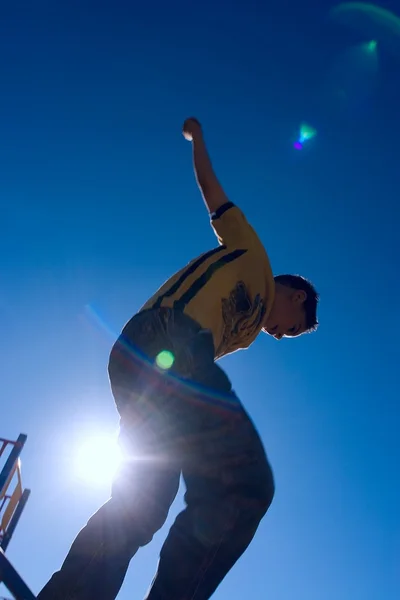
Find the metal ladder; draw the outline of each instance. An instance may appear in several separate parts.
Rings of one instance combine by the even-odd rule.
[[[30,495],[30,490],[22,487],[20,455],[27,439],[26,434],[20,434],[16,441],[0,438],[0,458],[6,450],[10,450],[8,457],[0,473],[0,583],[4,584],[15,600],[36,600],[34,595],[5,555],[6,550]]]

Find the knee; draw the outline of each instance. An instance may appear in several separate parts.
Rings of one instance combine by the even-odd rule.
[[[252,498],[256,512],[260,515],[260,520],[265,515],[272,503],[275,493],[275,483],[273,473],[267,459],[265,461],[260,467],[258,476],[254,486]]]
[[[90,531],[98,533],[101,539],[106,539],[110,551],[130,550],[135,551],[151,542],[154,536],[164,524],[168,515],[168,508],[160,505],[155,501],[139,504],[126,498],[111,498],[102,508],[89,519],[88,524]]]
[[[193,510],[192,517],[192,535],[202,546],[213,547],[228,539],[233,545],[235,536],[239,544],[246,540],[251,540],[272,502],[274,491],[270,484],[267,488],[261,488],[251,493],[239,492],[226,496],[225,501],[221,501],[212,505],[200,505]]]
[[[267,460],[257,465],[253,472],[252,481],[237,490],[236,500],[241,516],[244,520],[257,526],[265,515],[272,503],[275,492],[275,484],[272,470]]]
[[[223,499],[213,502],[201,504],[192,509],[193,536],[203,545],[212,546],[218,543],[227,536],[231,538],[233,532],[238,532],[239,538],[251,539],[269,508],[274,497],[275,487],[272,471],[267,461],[265,468],[259,471],[257,480],[251,485],[239,486],[227,492]]]
[[[139,520],[136,514],[135,525],[135,537],[140,547],[142,547],[150,543],[155,535],[163,526],[167,518],[169,510],[165,507],[157,506],[154,500],[151,505],[147,505],[145,510],[143,510]]]

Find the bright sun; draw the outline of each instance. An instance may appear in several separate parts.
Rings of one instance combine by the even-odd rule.
[[[117,443],[116,436],[101,434],[90,435],[83,443],[79,445],[75,460],[75,466],[74,471],[78,478],[91,485],[97,485],[110,484],[121,460],[121,452]]]

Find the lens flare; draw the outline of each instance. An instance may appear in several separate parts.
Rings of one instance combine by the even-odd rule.
[[[309,125],[305,123],[302,123],[300,129],[300,134],[299,139],[300,143],[303,143],[315,137],[316,133],[317,133],[315,129]]]
[[[373,41],[369,43],[370,47],[370,51],[376,51],[376,42],[384,49],[397,58],[400,58],[400,18],[397,14],[379,6],[370,3],[358,2],[348,2],[335,5],[329,12],[329,18],[336,24],[347,28],[367,39],[372,39]]]
[[[109,485],[122,460],[122,454],[115,436],[98,433],[99,434],[89,435],[83,442],[79,444],[75,455],[74,468],[75,475],[82,481],[91,486]]]
[[[159,368],[163,370],[167,370],[171,368],[175,360],[174,356],[170,351],[162,350],[156,357],[156,363]]]
[[[302,123],[300,127],[299,133],[298,137],[293,144],[293,147],[297,150],[303,150],[304,144],[316,136],[317,133],[315,128],[306,123]]]

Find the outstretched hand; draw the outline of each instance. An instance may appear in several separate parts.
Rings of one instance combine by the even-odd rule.
[[[182,132],[186,140],[191,141],[196,137],[202,134],[202,128],[200,123],[195,117],[191,117],[186,119],[183,125]]]

